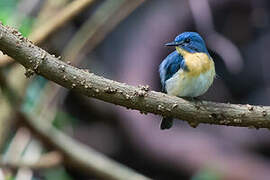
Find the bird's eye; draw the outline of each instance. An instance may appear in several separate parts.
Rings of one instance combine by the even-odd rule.
[[[184,41],[185,43],[189,43],[190,41],[189,37],[188,39],[187,37]]]

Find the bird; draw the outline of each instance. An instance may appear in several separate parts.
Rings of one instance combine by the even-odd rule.
[[[161,63],[159,67],[159,71],[162,88],[162,92],[163,92],[169,95],[181,97],[185,98],[195,98],[205,93],[213,83],[216,74],[215,69],[215,65],[213,60],[208,51],[204,41],[202,37],[198,33],[194,32],[183,32],[177,36],[172,42],[164,44],[167,46],[171,46],[175,47],[175,51],[169,54]],[[163,117],[160,125],[160,129],[170,129],[173,124],[173,117]]]

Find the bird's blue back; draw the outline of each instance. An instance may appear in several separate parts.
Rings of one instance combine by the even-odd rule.
[[[176,51],[174,51],[166,57],[160,65],[159,68],[160,77],[162,86],[162,91],[164,92],[166,91],[165,84],[166,80],[170,79],[177,71],[181,68],[185,70],[187,70],[185,66],[185,61],[183,57]]]

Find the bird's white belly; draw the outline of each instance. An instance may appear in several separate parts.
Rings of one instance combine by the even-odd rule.
[[[166,88],[167,94],[182,97],[196,97],[201,95],[205,93],[211,85],[213,81],[215,74],[215,70],[211,69],[204,73],[202,73],[198,76],[194,77],[192,77],[185,75],[186,72],[181,69],[169,79],[166,82]]]

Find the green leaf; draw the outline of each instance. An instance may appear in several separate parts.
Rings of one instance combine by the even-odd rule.
[[[8,20],[10,17],[13,11],[12,8],[2,8],[4,9],[0,8],[0,20],[3,24],[7,25],[5,24],[8,24]]]
[[[191,179],[192,180],[219,180],[221,179],[221,175],[217,172],[211,169],[207,168],[208,169],[203,169],[199,171],[194,175],[193,176]]]
[[[1,6],[0,10],[7,8],[11,8],[14,9],[15,8],[18,1],[19,0],[0,0],[0,8]]]
[[[76,121],[76,118],[72,117],[71,115],[67,113],[62,111],[58,111],[55,118],[53,122],[53,126],[54,126],[59,129],[62,129],[68,125],[74,125]]]
[[[63,167],[61,167],[57,168],[49,169],[44,172],[45,180],[72,180],[71,176],[69,175]]]
[[[34,107],[35,109],[35,107],[39,102],[42,91],[44,87],[48,81],[44,78],[39,76],[37,76],[29,85],[26,91],[26,95],[24,99],[24,101],[22,105],[22,110],[27,113],[33,112],[32,111]]]
[[[34,22],[34,18],[27,17],[29,18],[24,18],[20,27],[19,30],[22,34],[23,36],[27,37],[30,33],[32,29],[32,26]]]

